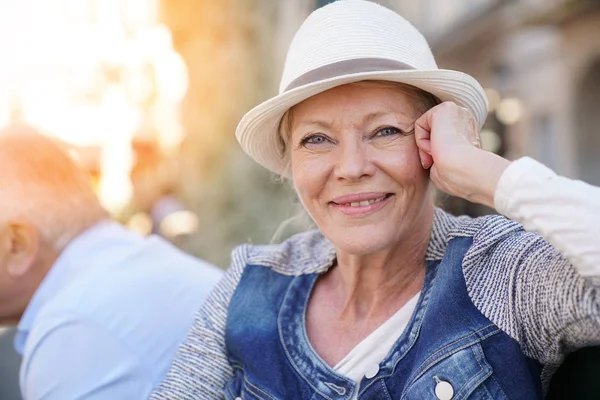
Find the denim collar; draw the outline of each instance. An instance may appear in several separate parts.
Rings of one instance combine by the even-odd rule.
[[[310,343],[305,325],[308,302],[319,274],[310,274],[296,277],[289,286],[279,312],[278,321],[279,338],[291,364],[304,381],[322,396],[328,399],[350,399],[357,386],[354,381],[339,374],[325,363],[318,355]],[[361,392],[383,376],[391,376],[398,364],[414,344],[419,334],[421,324],[426,308],[438,261],[428,261],[425,281],[413,314],[406,328],[382,362],[380,372],[376,378],[372,379],[363,378],[360,388]]]

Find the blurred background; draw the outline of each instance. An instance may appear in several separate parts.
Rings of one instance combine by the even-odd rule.
[[[26,123],[71,144],[74,153],[91,173],[103,203],[117,218],[139,232],[161,234],[191,253],[226,268],[232,246],[245,242],[269,243],[283,221],[297,214],[298,205],[291,190],[240,152],[233,134],[240,117],[252,106],[276,93],[287,46],[296,29],[311,11],[330,2],[319,0],[0,0],[0,127]],[[600,0],[382,0],[378,2],[401,13],[427,36],[440,67],[460,70],[475,76],[486,89],[490,104],[489,117],[482,133],[484,147],[512,159],[529,154],[562,174],[600,185],[600,7]],[[441,204],[452,212],[478,215],[492,211],[452,198],[442,197]],[[0,381],[0,399],[9,399],[11,387]],[[292,222],[278,237],[302,227]],[[11,342],[0,335],[0,345]]]
[[[45,0],[0,0],[0,126],[25,123],[66,141],[95,178],[100,198],[115,217],[139,232],[163,234],[188,251],[226,268],[231,247],[242,242],[268,243],[283,220],[295,215],[298,207],[289,188],[241,154],[232,132],[245,111],[276,92],[285,52],[295,30],[311,11],[330,2],[321,0]],[[380,0],[382,4],[401,13],[426,35],[441,67],[461,70],[475,76],[486,89],[490,103],[490,114],[482,135],[485,147],[512,159],[529,154],[563,174],[600,185],[600,137],[594,129],[600,125],[600,113],[595,110],[600,100],[600,0]],[[477,215],[491,211],[455,199],[442,197],[441,204],[455,212]]]

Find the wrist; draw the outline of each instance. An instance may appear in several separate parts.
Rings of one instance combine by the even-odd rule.
[[[510,165],[509,161],[498,155],[481,149],[474,148],[464,159],[460,169],[460,177],[462,197],[469,201],[487,206],[494,209],[494,198],[497,186],[500,179],[506,168]]]

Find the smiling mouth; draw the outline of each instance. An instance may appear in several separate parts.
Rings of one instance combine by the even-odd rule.
[[[378,198],[358,202],[342,203],[335,203],[343,206],[354,207],[364,207],[380,202],[389,198],[392,194],[388,193]]]

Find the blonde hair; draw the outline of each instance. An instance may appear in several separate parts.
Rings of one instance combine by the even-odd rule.
[[[90,178],[84,170],[72,159],[64,145],[31,129],[32,128],[13,128],[0,132],[0,223],[6,223],[12,220],[21,219],[33,224],[40,233],[42,241],[57,250],[62,250],[74,237],[101,220],[108,218],[108,214],[100,204],[92,187]]]
[[[413,105],[417,113],[422,114],[428,110],[441,103],[440,99],[430,93],[416,87],[402,83],[387,81],[368,80],[351,83],[353,85],[363,85],[376,86],[388,88],[392,88],[413,99]],[[285,163],[285,168],[280,178],[285,179],[286,176],[290,176],[291,168],[289,145],[293,120],[293,107],[285,112],[279,124],[278,136],[280,151]]]

